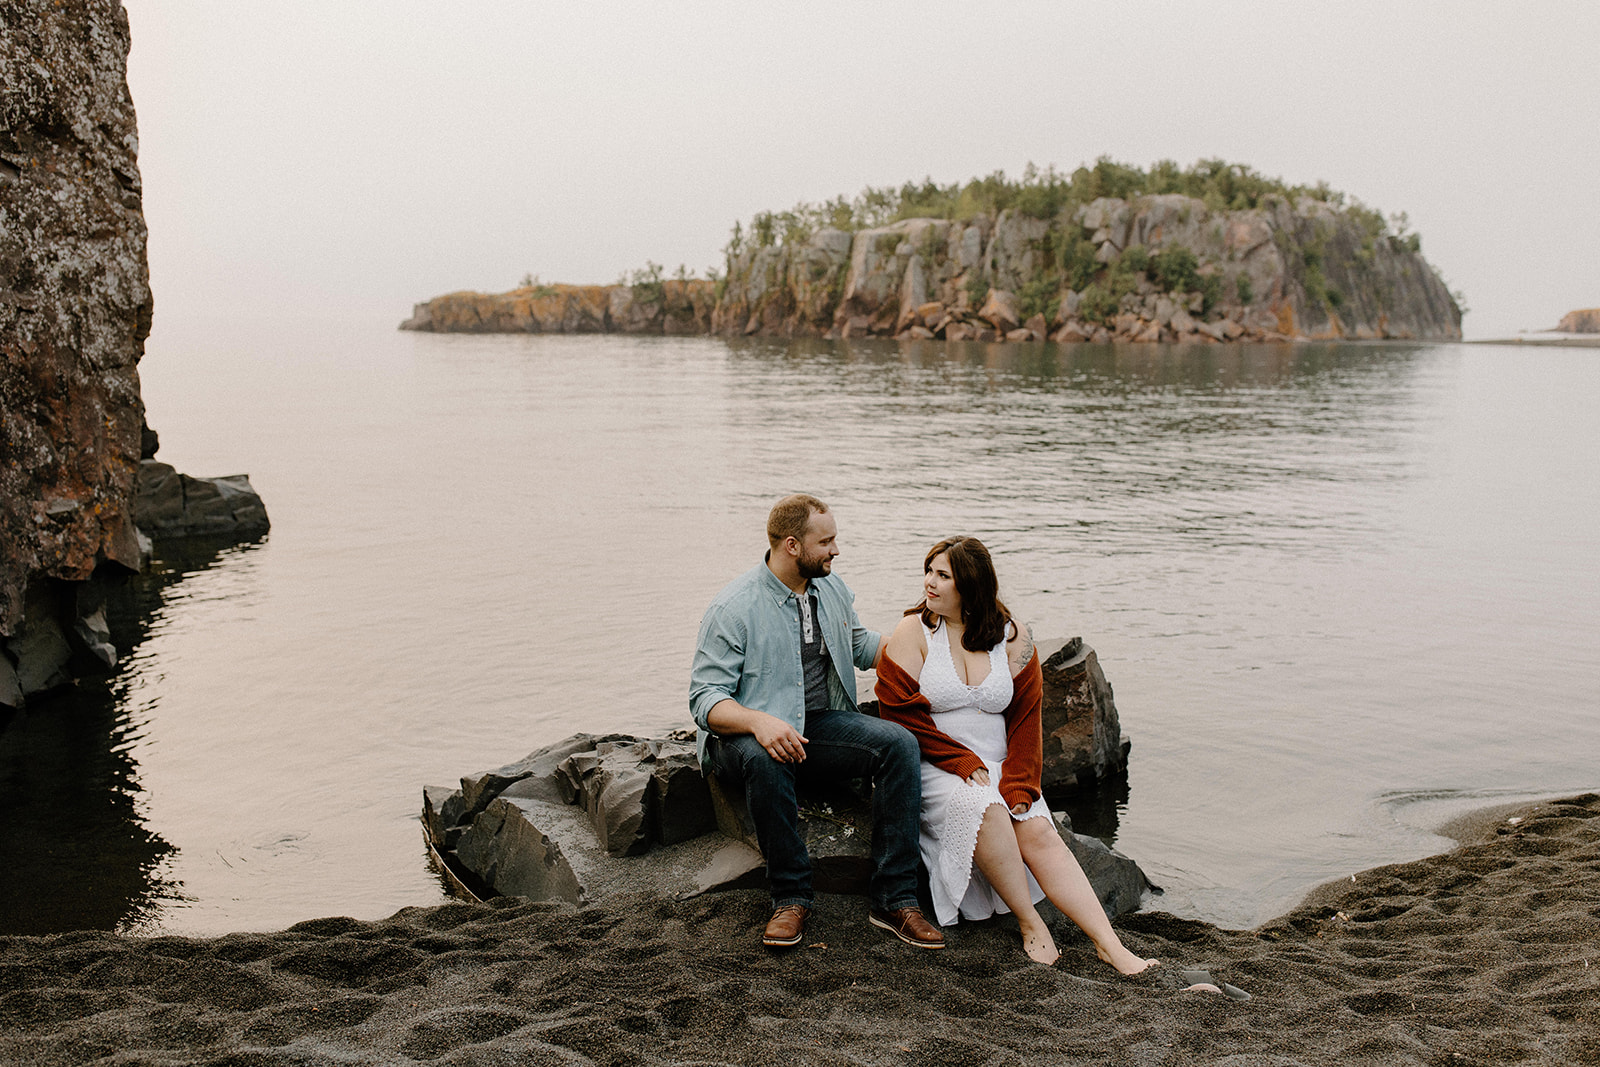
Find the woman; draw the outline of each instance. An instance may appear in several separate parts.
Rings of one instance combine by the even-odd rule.
[[[917,736],[922,752],[921,855],[928,869],[937,922],[949,926],[959,915],[978,920],[1006,910],[1017,916],[1027,955],[1046,966],[1060,957],[1050,932],[1033,905],[1046,897],[1090,936],[1100,958],[1127,975],[1156,964],[1123,947],[1084,873],[1060,837],[1042,797],[1041,667],[1026,628],[1017,624],[997,596],[997,577],[987,548],[975,538],[957,537],[936,543],[925,558],[924,600],[908,611],[889,640],[879,665],[877,691],[882,717],[903,724]]]

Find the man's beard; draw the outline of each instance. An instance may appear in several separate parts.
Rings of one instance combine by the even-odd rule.
[[[801,556],[797,561],[797,569],[800,576],[807,580],[815,579],[826,576],[830,573],[832,556],[826,553],[822,553],[812,557]]]

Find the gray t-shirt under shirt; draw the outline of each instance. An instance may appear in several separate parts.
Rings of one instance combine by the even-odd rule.
[[[827,710],[831,705],[827,676],[832,663],[823,638],[815,593],[809,592],[805,597],[796,597],[801,640],[801,654],[805,691],[805,708],[807,712]]]

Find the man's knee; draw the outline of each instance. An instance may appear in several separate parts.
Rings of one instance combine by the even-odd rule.
[[[774,759],[752,735],[735,735],[720,739],[718,743],[724,747],[716,764],[719,772],[739,779],[748,784],[769,782],[781,776],[793,776],[793,766]]]
[[[904,727],[896,723],[879,720],[883,729],[880,732],[879,749],[886,763],[895,762],[903,762],[915,765],[920,761],[920,747],[914,735]]]

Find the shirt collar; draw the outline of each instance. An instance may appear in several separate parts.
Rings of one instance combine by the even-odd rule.
[[[770,568],[770,549],[763,557],[763,563],[761,567],[765,587],[779,605],[783,605],[791,599],[797,599],[799,595],[794,592],[774,574]],[[813,583],[808,582],[807,587],[808,593],[814,589]]]

